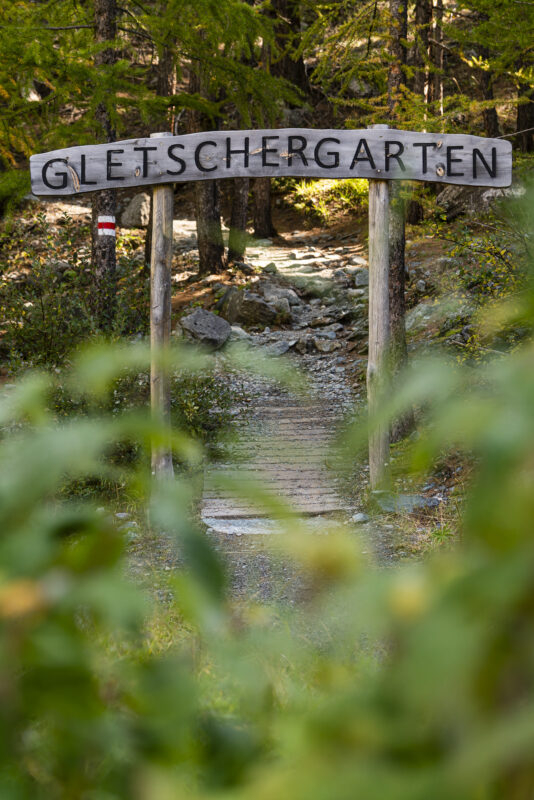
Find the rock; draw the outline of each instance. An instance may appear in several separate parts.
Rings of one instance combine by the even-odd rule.
[[[295,346],[295,348],[300,354],[304,354],[311,351],[313,348],[313,337],[309,335],[304,335],[299,338]]]
[[[426,284],[424,280],[418,280],[415,287],[418,292],[424,293],[426,290]]]
[[[200,342],[209,346],[215,349],[219,349],[226,342],[230,335],[231,331],[231,326],[226,320],[202,308],[197,308],[193,313],[181,319],[181,325],[183,329]]]
[[[234,267],[238,269],[245,274],[250,275],[254,275],[256,271],[252,265],[245,262],[239,261],[234,261]]]
[[[369,521],[370,517],[366,514],[361,512],[356,512],[356,513],[352,515],[351,520],[353,523],[359,524],[363,524]]]
[[[358,288],[365,287],[369,285],[369,275],[368,270],[362,267],[355,267],[351,272],[351,276],[353,280],[355,287]]]
[[[365,296],[366,292],[362,289],[348,289],[346,294],[350,297],[355,298],[359,298]]]
[[[313,297],[318,299],[327,296],[331,291],[331,286],[329,282],[321,280],[307,280],[303,283],[302,288],[306,296]]]
[[[372,492],[373,499],[380,510],[389,513],[411,513],[417,510],[434,507],[440,504],[435,502],[435,498],[427,498],[421,495],[414,495],[402,494],[396,495],[387,491],[378,490]]]
[[[276,303],[277,300],[282,299],[287,299],[289,305],[296,305],[300,304],[300,299],[293,289],[268,284],[260,288],[267,303]]]
[[[263,266],[262,272],[269,274],[276,274],[278,270],[277,269],[275,262],[271,262],[264,267]]]
[[[453,220],[464,213],[476,216],[480,214],[481,209],[486,210],[496,201],[511,197],[520,197],[525,193],[525,189],[521,186],[499,189],[489,189],[482,187],[449,185],[440,192],[436,199],[437,204],[445,211],[447,221]]]
[[[216,304],[215,308],[219,311],[219,316],[226,320],[231,324],[235,322],[239,314],[242,300],[242,293],[236,286],[232,286],[227,289],[222,297]]]
[[[405,324],[407,332],[415,331],[420,331],[424,329],[433,317],[435,313],[435,309],[433,303],[428,301],[423,301],[407,312],[406,317]]]
[[[230,341],[252,341],[252,336],[245,331],[238,325],[232,325],[231,328]]]
[[[444,335],[458,327],[462,327],[468,323],[473,311],[473,307],[467,299],[457,295],[451,294],[439,302],[426,300],[421,302],[406,314],[406,330],[415,332],[424,330],[430,324],[440,325],[440,334]]]
[[[324,326],[329,325],[334,321],[332,317],[326,316],[320,316],[312,319],[309,324],[309,327],[315,328]]]
[[[281,298],[276,299],[272,304],[278,313],[280,321],[285,321],[290,319],[291,315],[291,311],[288,299],[284,297],[279,297]]]
[[[269,304],[258,294],[247,291],[243,291],[238,312],[238,320],[246,324],[253,325],[269,325],[275,322],[279,313],[273,306]]]
[[[372,96],[373,92],[372,86],[363,80],[353,78],[350,82],[348,87],[352,94],[356,97],[368,97]]]
[[[357,256],[351,256],[348,261],[348,264],[354,266],[358,266],[367,267],[367,261],[363,257]]]
[[[331,353],[341,345],[336,341],[330,341],[323,338],[313,337],[313,343],[315,347],[319,352],[324,353]]]
[[[150,196],[146,193],[141,193],[136,195],[132,198],[123,212],[120,219],[120,226],[124,228],[134,228],[147,227],[150,219]]]
[[[266,353],[271,356],[280,356],[288,352],[295,343],[295,341],[291,342],[283,340],[271,344],[264,348]]]
[[[347,280],[348,277],[346,272],[344,271],[346,270],[339,268],[341,269],[336,269],[333,274],[333,277],[339,280]]]
[[[317,332],[316,336],[321,337],[319,338],[326,339],[335,340],[337,337],[336,332],[333,330],[323,330],[319,332]]]

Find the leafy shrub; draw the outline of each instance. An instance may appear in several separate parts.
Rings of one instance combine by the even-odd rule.
[[[363,209],[367,206],[368,198],[368,182],[363,179],[341,179],[301,180],[295,181],[292,199],[295,208],[312,214],[319,219],[322,224],[327,224],[333,212],[340,209],[357,210]]]
[[[30,182],[27,170],[13,169],[2,171],[0,166],[0,217],[11,211],[20,203],[22,199],[30,190]]]
[[[36,235],[45,254],[29,247],[27,254],[30,261],[29,269],[16,274],[4,273],[0,285],[0,297],[4,315],[2,326],[4,330],[1,343],[13,369],[25,365],[59,366],[78,345],[100,334],[93,312],[93,272],[88,257],[80,257],[75,245],[75,232],[73,220],[65,215],[61,221],[59,235],[52,231],[42,213],[38,216]],[[117,311],[113,336],[144,334],[148,333],[149,317],[149,280],[145,273],[144,265],[132,259],[120,257],[117,264]],[[68,251],[68,259],[51,258],[48,253]]]
[[[150,525],[175,537],[185,566],[170,577],[171,598],[165,639],[155,640],[145,622],[150,613],[147,599],[124,575],[124,537],[106,514],[78,504],[53,502],[64,479],[103,474],[108,444],[130,437],[143,445],[162,433],[147,416],[122,414],[53,425],[44,408],[50,381],[38,375],[0,399],[0,422],[16,431],[0,443],[0,688],[2,692],[0,796],[9,800],[117,799],[164,800],[171,798],[266,800],[276,797],[298,800],[429,800],[530,800],[534,791],[533,521],[534,353],[532,338],[508,356],[475,367],[424,362],[388,402],[372,426],[416,402],[426,410],[426,427],[414,443],[413,468],[421,472],[447,451],[464,451],[474,458],[472,485],[466,497],[462,541],[426,562],[373,570],[354,533],[324,530],[328,535],[299,535],[294,518],[261,491],[235,479],[234,490],[272,514],[277,508],[288,533],[276,542],[307,576],[307,590],[299,609],[232,605],[224,571],[207,538],[196,531],[190,515],[192,492],[184,477],[152,487],[146,470],[137,467],[123,473],[150,501]],[[124,358],[124,351],[77,366],[74,381],[89,397]],[[534,327],[534,277],[507,316]],[[181,459],[191,455],[185,437],[174,437]],[[365,437],[358,428],[353,445]]]

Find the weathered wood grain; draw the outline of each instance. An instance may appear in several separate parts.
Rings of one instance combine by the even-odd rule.
[[[165,351],[169,348],[171,329],[171,276],[173,229],[173,210],[174,196],[172,186],[156,186],[153,191],[153,217],[151,263],[150,311],[151,353],[151,408],[154,419],[170,432],[171,399],[168,370],[165,363]],[[152,471],[156,478],[173,478],[172,450],[169,441],[156,443],[152,449]],[[153,141],[158,141],[159,137],[166,139],[171,135],[155,134]]]
[[[369,186],[369,333],[367,383],[368,411],[372,425],[369,437],[369,464],[371,489],[375,489],[381,485],[386,475],[386,469],[389,458],[389,426],[385,422],[374,428],[373,418],[384,399],[384,391],[387,372],[387,352],[389,337],[389,186],[387,182],[371,180]]]
[[[509,141],[456,134],[421,133],[381,128],[362,130],[320,130],[289,128],[285,129],[205,132],[171,137],[134,139],[107,144],[73,147],[32,156],[30,162],[33,192],[37,195],[67,195],[104,189],[234,177],[295,176],[323,178],[362,178],[378,180],[413,180],[497,187],[510,186],[512,169],[512,147]]]

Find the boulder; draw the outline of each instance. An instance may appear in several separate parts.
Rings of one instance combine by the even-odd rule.
[[[248,342],[252,341],[252,336],[245,331],[238,325],[231,325],[231,331],[230,340],[233,341],[248,341]]]
[[[363,267],[354,267],[350,269],[350,273],[356,288],[360,288],[365,287],[369,285],[369,274],[368,270]]]
[[[216,304],[215,309],[219,312],[219,316],[226,320],[232,325],[238,317],[242,299],[242,293],[236,286],[230,286],[225,292],[218,302]]]
[[[300,354],[304,354],[313,350],[313,336],[307,334],[300,337],[296,343],[295,348]]]
[[[120,226],[124,228],[139,228],[148,226],[150,218],[150,196],[146,193],[141,193],[136,195],[132,198],[123,212],[120,219]]]
[[[301,302],[299,297],[294,290],[290,288],[282,287],[271,284],[265,284],[261,289],[264,299],[269,303],[274,303],[280,299],[287,299],[289,305],[297,305]]]
[[[238,315],[238,320],[246,324],[253,325],[269,325],[275,322],[279,313],[275,307],[269,304],[258,294],[246,291],[242,292]]]
[[[272,304],[278,313],[279,321],[288,321],[291,317],[291,311],[288,299],[283,297],[282,297],[275,300]]]
[[[231,326],[227,321],[209,311],[198,307],[193,313],[181,319],[181,327],[193,338],[214,349],[218,349],[223,346],[231,334]]]
[[[340,346],[337,341],[333,341],[327,340],[317,337],[313,337],[313,343],[317,351],[324,353],[330,353],[339,348]]]
[[[265,351],[268,355],[276,357],[276,356],[280,356],[286,353],[296,344],[296,340],[282,340],[272,343],[265,347]]]
[[[349,258],[348,263],[351,266],[358,266],[367,267],[368,263],[366,259],[360,256],[354,255]]]

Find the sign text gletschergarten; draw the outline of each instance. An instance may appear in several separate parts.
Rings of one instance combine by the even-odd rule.
[[[511,185],[512,147],[509,141],[457,134],[418,133],[392,129],[342,130],[289,129],[208,132],[158,138],[141,138],[105,144],[72,147],[32,156],[30,160],[32,191],[37,195],[67,195],[104,189],[235,177],[292,176],[323,178],[362,178],[374,180],[413,180],[479,186],[503,187]]]

